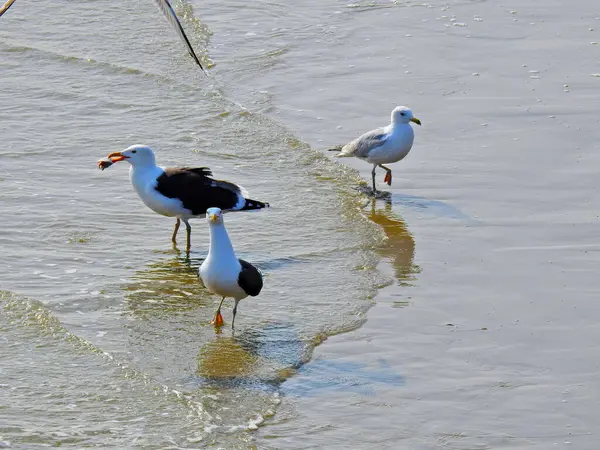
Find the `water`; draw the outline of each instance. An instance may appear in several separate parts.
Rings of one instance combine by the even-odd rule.
[[[379,234],[358,211],[359,196],[349,187],[357,176],[323,158],[277,123],[226,98],[219,86],[187,66],[187,60],[181,57],[178,79],[165,50],[163,62],[155,51],[157,33],[172,41],[152,6],[146,10],[139,4],[139,22],[149,22],[145,32],[131,33],[134,42],[94,49],[119,23],[126,30],[132,22],[115,11],[113,20],[88,21],[81,39],[72,40],[74,31],[67,21],[60,26],[53,15],[25,7],[19,11],[26,23],[15,23],[3,43],[3,71],[8,81],[3,95],[4,115],[10,135],[2,152],[4,216],[3,257],[3,330],[11,351],[3,355],[5,417],[10,418],[1,433],[4,440],[25,445],[99,445],[156,448],[214,442],[228,446],[253,440],[249,432],[275,411],[280,400],[279,384],[310,358],[311,349],[327,335],[355,327],[374,293],[374,266],[378,258],[369,250]],[[140,204],[129,184],[125,167],[115,166],[100,173],[94,161],[137,141],[154,145],[161,163],[209,165],[216,175],[230,178],[249,188],[253,196],[273,204],[268,213],[227,216],[227,224],[240,256],[256,263],[266,274],[266,288],[258,301],[246,301],[239,307],[239,333],[216,335],[209,321],[219,299],[199,287],[196,270],[207,252],[207,226],[201,220],[193,224],[193,252],[189,259],[171,247],[169,236],[174,221],[154,215]],[[48,16],[48,40],[36,35],[35,16]],[[82,5],[70,11],[71,17],[87,18],[90,14]],[[283,344],[291,345],[295,352],[279,354]]]
[[[596,236],[598,203],[595,184],[598,163],[597,71],[598,21],[589,2],[499,5],[487,2],[346,2],[305,0],[299,3],[217,1],[177,3],[177,10],[211,76],[202,75],[152,3],[16,3],[0,20],[0,115],[4,131],[0,157],[2,313],[0,319],[4,352],[0,355],[0,442],[19,448],[54,446],[122,448],[399,448],[547,448],[553,446],[596,447],[597,268]],[[198,287],[196,270],[207,251],[208,231],[202,219],[193,222],[191,258],[170,247],[173,220],[156,215],[142,205],[130,186],[124,162],[100,173],[95,161],[134,143],[150,144],[162,165],[207,165],[220,177],[241,183],[254,198],[271,202],[270,211],[226,215],[226,222],[239,256],[258,265],[266,274],[264,292],[239,304],[235,337],[227,328],[217,335],[209,322],[219,299]],[[370,201],[353,189],[371,169],[358,161],[330,162],[319,150],[352,139],[357,133],[385,124],[395,104],[408,104],[422,121],[412,154],[394,169],[391,203]]]

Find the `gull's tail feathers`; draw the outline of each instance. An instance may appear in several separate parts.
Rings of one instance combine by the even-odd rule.
[[[335,151],[340,152],[332,157],[338,158],[345,157],[351,157],[354,155],[351,153],[342,152],[344,145],[338,145],[328,149],[327,151]]]
[[[244,206],[240,209],[241,211],[248,210],[254,210],[266,208],[269,208],[269,203],[246,198]]]

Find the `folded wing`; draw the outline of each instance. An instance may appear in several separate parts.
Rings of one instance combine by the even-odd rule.
[[[383,129],[377,129],[366,133],[347,144],[342,148],[339,156],[354,156],[360,158],[366,158],[372,150],[384,144],[388,138],[388,134],[385,133]]]
[[[251,264],[241,259],[239,259],[242,269],[238,277],[238,285],[250,296],[258,296],[263,286],[263,280],[262,275],[258,269]]]
[[[166,197],[179,199],[185,208],[191,211],[195,215],[205,214],[207,209],[211,207],[217,207],[223,210],[233,210],[243,208],[245,201],[241,189],[237,184],[211,178],[212,173],[209,168],[203,167],[199,168],[169,168],[157,179],[156,190]]]

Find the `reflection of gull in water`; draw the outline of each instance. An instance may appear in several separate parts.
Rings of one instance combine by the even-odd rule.
[[[255,353],[250,352],[243,348],[235,337],[218,336],[215,340],[207,343],[202,347],[198,356],[197,374],[205,379],[220,380],[233,380],[237,378],[245,379],[254,375],[259,368],[258,366],[259,358]]]
[[[414,274],[419,273],[420,269],[413,263],[415,251],[415,243],[413,237],[402,219],[395,216],[392,210],[392,205],[390,201],[385,201],[385,208],[376,208],[376,200],[372,198],[370,212],[367,217],[382,227],[386,235],[387,239],[377,251],[390,260],[394,268],[396,277],[401,284],[411,280]]]
[[[193,309],[212,303],[204,289],[198,284],[197,269],[200,263],[200,259],[194,259],[174,257],[151,262],[147,266],[133,274],[129,283],[125,284],[122,288],[125,292],[125,299],[129,310],[137,315],[144,316],[177,312]]]
[[[278,323],[269,324],[227,337],[216,333],[215,339],[202,345],[197,359],[196,384],[226,387],[251,387],[266,390],[270,390],[278,386],[308,360],[316,343],[302,341],[299,336],[290,324]]]

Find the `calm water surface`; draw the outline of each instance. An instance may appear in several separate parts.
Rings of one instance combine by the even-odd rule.
[[[597,174],[600,164],[598,114],[600,14],[589,1],[503,4],[463,1],[417,3],[316,1],[288,2],[176,2],[189,35],[211,69],[207,78],[194,65],[151,1],[125,3],[17,2],[0,22],[0,115],[3,124],[0,187],[2,201],[1,272],[0,442],[11,447],[196,448],[551,448],[595,449],[598,441],[598,313]],[[199,287],[195,271],[207,253],[208,231],[203,220],[193,221],[192,253],[188,259],[169,243],[173,220],[155,215],[141,204],[130,185],[125,164],[99,172],[95,161],[136,142],[153,146],[162,165],[210,165],[216,176],[242,183],[255,198],[271,202],[270,211],[225,216],[238,255],[256,263],[267,275],[262,296],[240,303],[237,332],[216,334],[209,321],[218,300]],[[422,121],[412,155],[395,167],[391,202],[372,201],[353,190],[370,168],[356,161],[345,167],[330,161],[319,151],[386,122],[395,104],[409,104]]]

